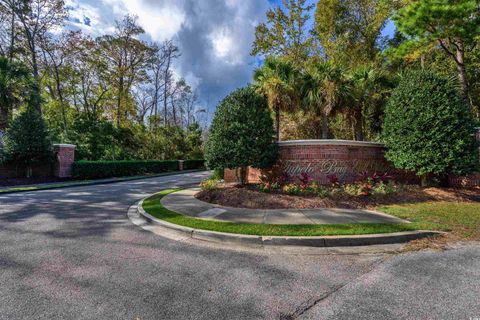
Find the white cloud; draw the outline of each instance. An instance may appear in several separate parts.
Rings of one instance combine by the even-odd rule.
[[[242,62],[241,54],[238,49],[238,43],[240,42],[235,42],[234,35],[225,27],[216,30],[209,34],[209,38],[211,42],[213,49],[214,53],[216,57],[220,58],[224,61],[229,64],[238,64]]]
[[[118,15],[132,14],[138,16],[138,22],[145,30],[149,34],[153,40],[160,41],[172,38],[180,29],[186,18],[185,13],[182,9],[183,1],[165,1],[158,3],[155,5],[147,3],[142,0],[103,0],[104,3],[112,7],[115,14]]]
[[[80,29],[88,34],[95,35],[93,36],[100,35],[112,30],[112,26],[109,24],[105,24],[105,21],[103,20],[98,7],[95,7],[89,4],[72,0],[67,0],[65,3],[66,7],[69,8],[69,25],[73,26]]]

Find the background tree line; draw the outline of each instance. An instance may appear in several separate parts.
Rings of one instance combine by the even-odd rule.
[[[262,57],[265,62],[254,74],[254,87],[268,98],[269,107],[275,115],[277,134],[281,139],[328,138],[363,140],[379,140],[387,101],[392,92],[406,71],[421,69],[431,71],[450,79],[455,83],[471,115],[477,122],[480,117],[479,65],[480,9],[477,0],[430,0],[408,1],[380,0],[323,0],[310,4],[305,0],[283,0],[283,5],[272,9],[266,13],[267,22],[257,25],[251,54]],[[381,35],[388,21],[394,21],[396,28],[394,36],[390,39]]]
[[[62,0],[0,0],[0,131],[4,132],[10,125],[18,112],[32,108],[47,122],[49,137],[52,141],[77,144],[78,158],[91,160],[104,159],[162,159],[187,158],[194,159],[202,157],[202,136],[206,123],[205,111],[198,107],[197,95],[186,81],[177,77],[173,70],[174,61],[182,54],[171,39],[160,43],[149,43],[141,39],[145,32],[138,24],[135,17],[128,15],[116,23],[114,33],[92,38],[79,31],[69,31],[63,28],[68,13]]]

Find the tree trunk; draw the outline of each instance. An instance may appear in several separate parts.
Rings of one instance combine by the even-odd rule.
[[[4,131],[7,128],[9,115],[9,111],[8,107],[4,106],[5,107],[0,107],[0,131]]]
[[[119,84],[117,100],[117,127],[120,127],[121,119],[121,104],[124,88],[124,81],[123,77],[120,77],[119,80]]]
[[[68,129],[66,111],[61,84],[60,76],[58,68],[54,61],[55,80],[56,82],[56,89],[59,100],[59,102],[61,107],[62,123],[63,121],[64,132],[68,134]]]
[[[236,175],[237,180],[242,186],[245,185],[246,172],[246,167],[243,166],[239,168],[235,169]]]
[[[12,62],[14,57],[15,38],[15,13],[13,9],[12,10],[11,15],[12,13],[11,19],[10,42],[10,48],[9,57],[9,61]]]
[[[39,77],[38,64],[36,54],[36,49],[33,43],[32,44],[32,50],[31,54],[32,58],[33,74],[34,81],[33,90],[35,95],[33,98],[33,107],[41,114],[42,110],[41,109],[41,104],[40,100],[41,98],[40,81]]]
[[[322,125],[322,131],[321,138],[324,139],[328,139],[329,137],[328,119],[326,115],[324,113],[322,116],[322,121],[321,119]]]
[[[357,112],[355,116],[354,125],[354,137],[356,141],[362,141],[364,140],[363,125],[363,121],[362,117],[361,112]]]
[[[277,106],[275,108],[275,117],[276,135],[276,140],[279,141],[280,141],[280,109],[277,103]]]
[[[468,107],[470,108],[469,93],[469,88],[467,75],[465,66],[464,61],[464,44],[462,40],[458,40],[457,42],[456,40],[456,58],[457,70],[459,79],[461,86],[461,94],[463,99]]]

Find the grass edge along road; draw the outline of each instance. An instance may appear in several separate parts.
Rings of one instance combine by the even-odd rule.
[[[163,197],[181,189],[166,189],[145,199],[142,206],[145,211],[156,218],[175,224],[196,229],[229,233],[249,235],[268,236],[323,236],[346,235],[358,235],[367,234],[388,233],[417,230],[415,225],[403,223],[399,224],[376,223],[313,225],[285,225],[263,224],[253,224],[226,222],[207,220],[182,215],[167,209],[162,205],[160,201]]]
[[[311,225],[280,225],[235,223],[206,220],[185,216],[169,210],[162,206],[160,202],[161,198],[180,189],[166,189],[146,199],[143,204],[143,210],[155,217],[179,225],[197,229],[230,233],[265,236],[320,236],[343,235],[355,235],[385,233],[419,230],[448,231],[464,240],[480,240],[480,202],[456,202],[450,201],[422,202],[411,204],[399,204],[383,206],[378,206],[377,210],[400,218],[410,220],[411,224],[375,224],[371,223],[357,224]]]

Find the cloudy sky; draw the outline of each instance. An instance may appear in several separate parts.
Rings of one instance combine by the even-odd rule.
[[[180,48],[182,55],[175,66],[177,75],[186,79],[198,92],[203,105],[213,110],[218,102],[233,89],[244,85],[251,80],[253,69],[259,65],[259,60],[249,55],[254,37],[254,29],[257,24],[264,21],[266,11],[272,6],[277,6],[280,0],[65,0],[70,14],[70,27],[79,28],[91,36],[97,36],[114,32],[114,20],[118,20],[128,13],[137,15],[139,24],[146,30],[146,40],[160,42],[167,39],[173,39]]]
[[[204,105],[209,105],[209,109],[213,110],[216,104],[233,89],[244,85],[250,81],[253,69],[258,65],[258,61],[249,55],[254,36],[254,27],[265,19],[265,13],[271,5],[276,5],[276,0],[67,0],[66,4],[70,14],[70,27],[79,28],[89,35],[96,36],[113,32],[114,22],[128,13],[137,15],[139,24],[146,30],[146,40],[161,41],[172,38],[180,48],[182,54],[175,67],[175,72],[196,88]]]

